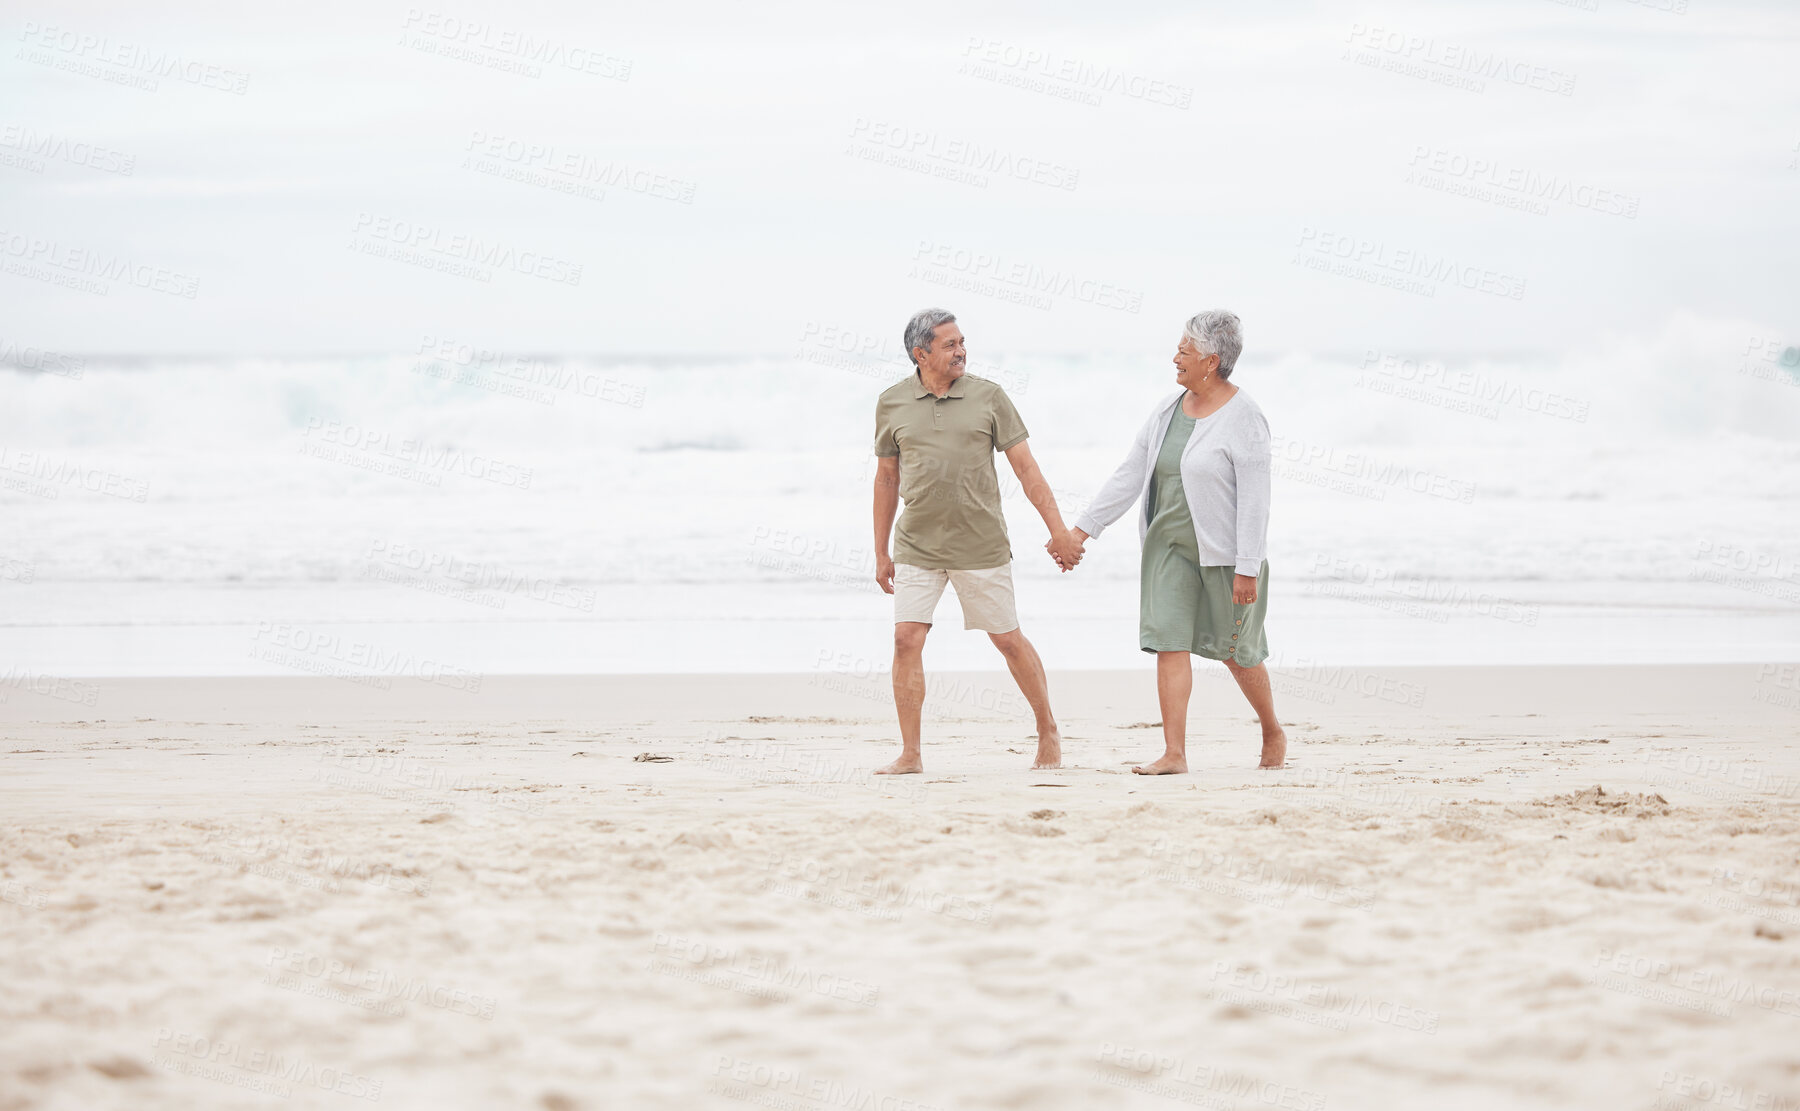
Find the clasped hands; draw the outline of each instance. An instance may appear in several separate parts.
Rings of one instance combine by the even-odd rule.
[[[1053,535],[1044,547],[1061,571],[1066,572],[1073,569],[1083,557],[1085,543],[1090,537],[1080,528],[1066,530],[1058,535]]]

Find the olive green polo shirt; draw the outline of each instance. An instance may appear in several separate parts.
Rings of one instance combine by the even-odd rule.
[[[1012,560],[993,457],[1025,440],[1029,434],[1016,409],[999,384],[967,373],[955,380],[942,398],[929,393],[917,371],[883,392],[877,402],[875,455],[900,458],[900,496],[905,506],[896,530],[893,560],[928,569],[973,570],[998,567]]]

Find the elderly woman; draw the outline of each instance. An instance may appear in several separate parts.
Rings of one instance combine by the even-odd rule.
[[[1240,318],[1227,311],[1207,311],[1189,319],[1173,361],[1181,391],[1156,404],[1122,464],[1106,482],[1072,530],[1079,543],[1098,536],[1142,497],[1140,639],[1142,651],[1155,653],[1165,752],[1157,761],[1133,769],[1140,774],[1186,773],[1185,726],[1192,685],[1190,654],[1223,661],[1258,716],[1262,730],[1261,768],[1282,767],[1287,740],[1276,716],[1265,660],[1268,651],[1263,628],[1269,580],[1265,552],[1271,477],[1271,445],[1267,422],[1252,398],[1229,381],[1242,347]]]

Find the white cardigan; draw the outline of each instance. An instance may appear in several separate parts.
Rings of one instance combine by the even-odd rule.
[[[1236,574],[1257,577],[1265,558],[1271,486],[1271,440],[1266,418],[1242,388],[1216,412],[1197,421],[1181,455],[1181,476],[1202,566],[1234,566]],[[1182,390],[1158,403],[1137,435],[1129,453],[1074,524],[1094,538],[1141,499],[1146,510],[1139,514],[1140,544],[1149,530],[1149,494],[1157,458],[1178,404],[1188,391]]]

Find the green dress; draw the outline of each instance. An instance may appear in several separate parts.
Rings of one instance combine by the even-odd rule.
[[[1140,611],[1140,647],[1146,652],[1184,651],[1216,660],[1232,659],[1241,666],[1253,667],[1268,656],[1264,624],[1268,594],[1268,563],[1260,567],[1256,602],[1244,607],[1233,603],[1235,569],[1231,566],[1200,566],[1197,541],[1180,474],[1180,459],[1196,423],[1177,406],[1159,451],[1148,497],[1149,525],[1142,552]]]

